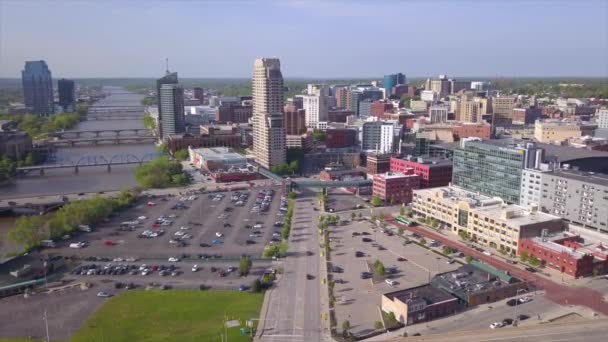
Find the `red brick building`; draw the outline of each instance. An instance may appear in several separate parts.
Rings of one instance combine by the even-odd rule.
[[[357,145],[357,131],[353,129],[341,128],[331,128],[326,130],[326,137],[325,144],[327,148],[343,148],[352,147]]]
[[[221,126],[209,127],[203,126],[201,129],[201,135],[180,134],[170,135],[167,140],[167,147],[171,154],[175,153],[176,151],[190,147],[194,148],[213,147],[223,147],[240,148],[242,144],[242,136],[236,127],[226,126]]]
[[[227,122],[236,123],[247,123],[252,116],[252,106],[246,106],[234,104],[229,104],[222,105],[217,109],[216,114],[216,121],[223,123],[229,123]]]
[[[411,157],[402,159],[398,158],[390,158],[390,172],[401,173],[405,172],[409,169],[413,170],[413,172],[421,177],[420,182],[420,188],[429,188],[445,186],[451,182],[452,176],[452,164],[451,160],[434,158],[415,158]]]
[[[366,159],[367,171],[368,174],[376,174],[388,172],[390,169],[390,160],[391,156],[390,155],[371,153],[368,154]]]
[[[465,124],[454,126],[453,130],[454,140],[460,140],[467,137],[477,137],[483,140],[487,140],[491,138],[491,125],[484,123],[477,124]]]
[[[583,277],[592,275],[595,269],[600,274],[608,272],[608,248],[601,244],[592,246],[584,245],[584,241],[580,236],[567,233],[562,233],[557,235],[542,237],[536,237],[529,239],[523,239],[519,241],[518,256],[525,252],[530,257],[534,256],[540,260],[542,265],[549,267],[575,278]]]
[[[376,117],[383,119],[384,117],[385,112],[390,112],[393,108],[393,107],[392,103],[381,100],[377,100],[379,101],[375,101],[371,104],[370,115]]]
[[[390,172],[374,175],[373,180],[373,195],[378,197],[387,203],[396,204],[404,203],[405,204],[411,203],[412,199],[412,190],[420,188],[420,176],[413,173],[413,169],[409,169],[404,173],[394,173]]]
[[[536,120],[541,118],[542,113],[540,108],[529,107],[531,108],[513,108],[512,119],[513,123],[533,124]]]

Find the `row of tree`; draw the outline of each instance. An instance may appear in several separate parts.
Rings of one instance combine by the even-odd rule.
[[[163,156],[155,159],[147,163],[137,167],[134,171],[136,181],[142,188],[164,188],[174,186],[184,186],[190,183],[190,178],[183,171],[181,163]]]
[[[71,129],[79,123],[82,115],[86,114],[86,109],[81,109],[81,112],[71,113],[62,113],[48,117],[40,117],[36,115],[29,114],[23,115],[1,115],[0,119],[13,121],[17,123],[17,129],[28,133],[33,138],[37,138],[44,134],[47,134],[63,130]]]
[[[290,192],[288,196],[288,206],[287,211],[284,217],[283,227],[281,232],[281,236],[283,240],[281,243],[267,246],[264,251],[263,256],[268,258],[284,256],[287,252],[288,246],[287,240],[288,241],[290,235],[295,199],[296,195],[295,192]]]
[[[41,216],[23,216],[18,218],[13,228],[8,232],[8,239],[12,242],[21,246],[27,251],[40,246],[42,240],[49,239],[57,239],[78,230],[78,225],[94,225],[101,221],[114,211],[123,209],[132,205],[135,201],[137,197],[137,193],[130,191],[121,191],[116,197],[110,198],[103,198],[99,196],[90,199],[74,202],[67,204],[54,213]]]

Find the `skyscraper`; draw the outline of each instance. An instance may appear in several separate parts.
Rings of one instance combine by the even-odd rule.
[[[39,61],[26,61],[24,69],[22,72],[22,81],[25,103],[25,105],[28,111],[39,116],[50,116],[54,114],[54,97],[52,77],[51,73],[45,61],[41,60]]]
[[[284,94],[283,81],[279,59],[273,58],[261,58],[255,60],[252,82],[253,108],[253,147],[255,159],[261,166],[268,168],[285,163],[286,161],[286,153],[285,130],[283,112],[283,98]]]
[[[193,90],[193,97],[201,101],[201,104],[205,103],[204,102],[204,89],[201,87],[194,87]]]
[[[178,77],[176,72],[172,73],[167,72],[165,76],[157,80],[157,92],[159,119],[159,136],[161,140],[167,139],[168,135],[183,133],[185,129],[184,98],[184,93],[183,89],[178,83]]]
[[[318,128],[319,122],[327,122],[328,112],[328,107],[327,100],[328,96],[320,95],[299,95],[303,100],[303,108],[305,111],[306,127],[313,128]]]
[[[66,79],[61,79],[57,81],[58,87],[58,92],[59,102],[58,102],[61,107],[63,112],[75,112],[75,105],[76,101],[75,96],[75,81]]]
[[[387,98],[391,95],[393,94],[393,88],[398,85],[406,84],[406,79],[405,75],[401,73],[396,73],[398,74],[393,74],[385,75],[383,79],[383,86],[385,90],[385,93]]]

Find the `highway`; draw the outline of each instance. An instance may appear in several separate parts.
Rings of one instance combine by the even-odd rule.
[[[560,341],[577,342],[593,342],[606,341],[606,336],[608,336],[608,320],[604,319],[597,319],[593,320],[579,320],[572,322],[552,323],[527,327],[511,328],[505,328],[493,330],[489,329],[457,332],[424,336],[410,337],[397,337],[383,341],[417,341],[438,342],[442,341],[459,342],[469,342],[474,341],[478,342],[491,341],[517,341],[554,342]]]
[[[318,219],[318,213],[313,210],[313,204],[315,200],[314,192],[307,191],[305,194],[301,194],[296,201],[292,225],[288,255],[284,261],[284,273],[276,287],[267,294],[267,308],[263,308],[262,316],[256,341],[317,341],[330,340],[329,331],[322,331],[321,324],[321,311],[322,289],[327,289],[321,284],[320,273],[320,259],[319,236],[316,226]],[[313,275],[315,279],[307,279],[307,274]]]

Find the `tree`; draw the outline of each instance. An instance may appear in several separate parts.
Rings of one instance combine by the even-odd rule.
[[[380,321],[375,321],[374,324],[374,328],[378,330],[384,328],[384,324]]]
[[[292,191],[290,191],[288,195],[288,199],[292,200],[296,199],[297,195],[296,192]]]
[[[358,219],[361,220],[362,218],[362,214],[360,211],[357,215]]]
[[[424,246],[425,246],[427,242],[423,237],[420,241],[420,244]]]
[[[258,293],[262,291],[263,287],[261,282],[260,279],[255,279],[252,283],[251,287],[251,291],[254,293]]]
[[[448,255],[449,255],[453,253],[453,249],[451,247],[445,246],[444,246],[442,250],[443,254],[447,256]]]
[[[8,240],[23,247],[26,252],[40,245],[41,241],[46,238],[48,234],[45,229],[45,218],[42,216],[22,216],[17,219],[14,227],[8,232]]]
[[[405,207],[403,206],[401,206],[399,212],[400,216],[405,216]]]
[[[17,164],[11,158],[5,157],[0,156],[0,182],[8,180],[15,176]]]
[[[190,180],[183,172],[182,165],[178,162],[165,157],[160,157],[138,167],[134,171],[136,180],[141,187],[146,188],[164,188],[172,186],[182,186],[188,184]]]
[[[527,251],[523,251],[525,252],[522,252],[520,256],[520,260],[524,263],[527,263],[529,259],[529,255]]]
[[[540,260],[534,255],[529,258],[529,263],[533,266],[537,267],[540,266],[541,263]]]
[[[181,149],[177,151],[173,155],[175,159],[182,161],[189,159],[189,153],[187,149]]]
[[[376,262],[374,264],[374,273],[378,276],[384,276],[385,274],[385,268],[383,264],[383,263],[378,260],[376,260]]]
[[[431,224],[432,228],[433,228],[437,229],[439,226],[439,221],[437,219],[433,218],[431,220]]]
[[[154,119],[149,115],[145,115],[143,119],[144,127],[150,129],[155,129],[156,127],[156,123]]]
[[[248,256],[243,256],[240,258],[239,267],[239,271],[241,276],[247,276],[252,266],[252,261],[250,257]]]
[[[352,212],[350,216],[351,216],[351,221],[354,221],[356,217],[356,213],[354,212]]]
[[[397,320],[395,316],[394,312],[391,311],[387,316],[387,320],[390,325],[397,323]]]
[[[324,131],[315,129],[313,132],[313,140],[316,141],[325,141],[326,139],[326,135]]]
[[[468,255],[465,257],[465,261],[468,263],[471,263],[473,259],[470,255]]]
[[[375,207],[377,207],[381,205],[382,204],[382,200],[377,196],[373,196],[371,200],[371,204]]]
[[[344,320],[342,323],[342,327],[343,335],[349,334],[348,333],[349,329],[350,331],[351,326],[349,321],[348,320]]]

